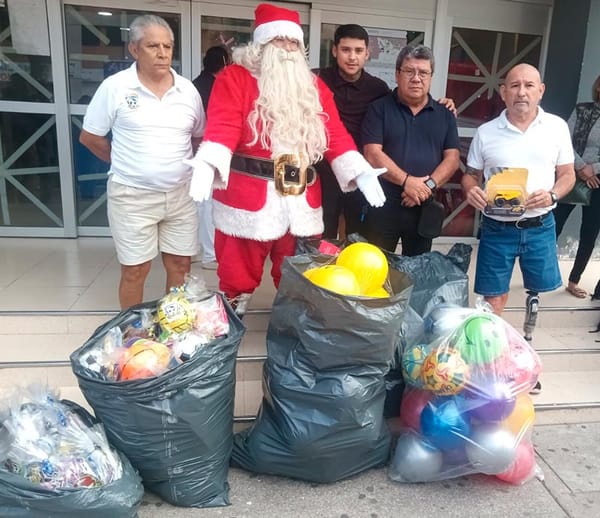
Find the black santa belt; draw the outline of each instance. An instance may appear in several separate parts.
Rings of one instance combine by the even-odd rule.
[[[235,153],[232,156],[230,167],[234,171],[267,180],[274,181],[276,189],[281,195],[300,195],[305,191],[306,187],[314,184],[317,178],[316,170],[311,166],[301,169],[298,156],[293,154],[284,154],[280,155],[274,160],[265,159],[247,156]]]

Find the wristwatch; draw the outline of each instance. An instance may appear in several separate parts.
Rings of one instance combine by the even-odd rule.
[[[554,191],[550,191],[549,193],[551,197],[553,205],[554,204],[558,202],[558,197],[556,193]]]
[[[424,182],[427,187],[432,191],[433,191],[437,188],[437,184],[433,178],[430,178]]]

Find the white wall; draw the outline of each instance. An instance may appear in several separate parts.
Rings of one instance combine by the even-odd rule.
[[[600,0],[592,0],[590,6],[590,11],[588,23],[585,49],[578,95],[578,102],[588,101],[591,100],[591,86],[600,73]]]

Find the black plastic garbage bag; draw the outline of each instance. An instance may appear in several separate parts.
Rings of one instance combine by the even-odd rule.
[[[144,491],[140,477],[129,461],[123,454],[119,454],[122,465],[122,474],[120,478],[100,487],[69,489],[47,489],[26,479],[22,475],[0,470],[0,516],[4,518],[81,518],[135,518],[143,497]],[[67,400],[60,401],[74,410],[81,417],[82,421],[91,427],[99,422],[84,409],[75,403]]]
[[[369,299],[342,296],[320,288],[310,282],[301,274],[320,259],[307,255],[299,255],[285,259],[282,269],[282,278],[274,303],[267,334],[267,358],[263,370],[263,401],[255,423],[251,428],[235,436],[232,457],[234,465],[256,472],[282,475],[315,482],[333,482],[388,462],[390,437],[383,415],[385,392],[384,379],[399,339],[399,331],[411,291],[409,277],[391,269],[391,285],[395,295],[387,299]]]
[[[436,251],[426,253],[416,256],[408,257],[390,253],[386,253],[391,267],[408,274],[414,285],[409,305],[422,317],[433,307],[442,303],[449,303],[464,307],[469,305],[468,297],[469,293],[468,285],[469,281],[467,273],[469,267],[472,248],[469,244],[459,243],[453,245],[446,255]]]
[[[143,304],[122,312],[97,330],[85,344],[71,355],[71,363],[83,394],[105,427],[109,442],[125,454],[140,473],[145,487],[173,505],[191,507],[207,507],[229,505],[228,469],[233,439],[233,418],[235,383],[235,365],[238,348],[245,331],[244,325],[225,302],[230,328],[229,334],[196,351],[190,360],[157,377],[122,382],[108,381],[82,365],[80,358],[89,349],[95,346],[111,328],[136,319],[145,308],[155,308],[157,302]]]

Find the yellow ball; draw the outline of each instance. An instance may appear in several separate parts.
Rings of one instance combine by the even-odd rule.
[[[358,296],[360,293],[360,286],[353,272],[343,267],[335,265],[328,265],[315,269],[311,274],[309,279],[316,285],[336,293],[344,295]]]
[[[444,348],[431,352],[425,359],[420,372],[423,383],[423,388],[439,395],[453,395],[458,393],[464,388],[468,376],[469,368],[459,352],[455,349],[449,348]]]
[[[304,271],[303,275],[308,279],[310,280],[312,276],[319,268],[317,266],[316,268],[312,268],[305,271]]]
[[[163,298],[159,305],[157,313],[158,322],[162,328],[170,332],[181,333],[189,330],[193,327],[194,317],[193,310],[190,303],[184,295],[180,293],[170,293]]]
[[[389,298],[390,294],[382,287],[380,287],[363,294],[367,297],[378,298]]]
[[[336,261],[337,265],[345,267],[352,271],[355,275],[359,283],[362,293],[366,294],[375,290],[383,285],[387,278],[389,269],[387,259],[381,250],[372,244],[360,242],[361,243],[353,243],[341,251]]]

